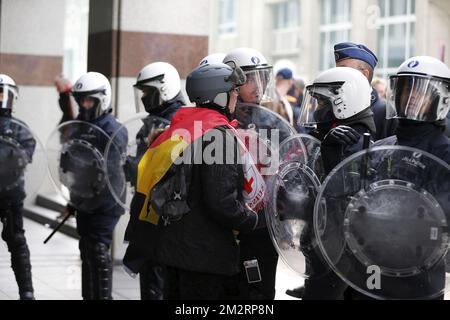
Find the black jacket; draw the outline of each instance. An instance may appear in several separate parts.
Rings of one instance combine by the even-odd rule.
[[[437,157],[450,164],[450,139],[445,135],[443,126],[439,126],[432,123],[419,122],[413,121],[403,121],[405,120],[399,122],[396,136],[379,141],[377,141],[375,145],[391,145],[396,144],[415,148],[429,152]]]
[[[371,95],[372,102],[370,107],[374,115],[374,119],[376,127],[376,133],[374,137],[376,141],[393,135],[394,135],[397,124],[397,119],[386,119],[386,101],[379,98],[377,91],[374,88]]]
[[[136,135],[136,143],[137,145],[136,156],[127,156],[126,165],[124,169],[127,181],[134,187],[136,187],[137,175],[137,170],[139,162],[149,147],[148,145],[147,138],[150,133],[147,124],[151,122],[151,125],[159,128],[164,129],[166,125],[160,118],[164,119],[170,122],[175,114],[185,103],[180,92],[174,99],[165,103],[161,107],[149,114],[149,116],[142,120],[144,124]],[[124,240],[128,242],[129,238],[130,228],[127,228],[125,232]]]
[[[120,215],[124,213],[124,209],[118,204],[112,195],[106,183],[98,196],[91,198],[82,198],[74,196],[71,196],[71,201],[80,214],[85,214],[98,213],[114,215]],[[120,127],[120,124],[112,114],[111,115],[111,110],[98,118],[88,122],[102,129],[110,138]],[[127,132],[122,129],[115,139],[116,144],[120,150],[120,152],[125,152],[127,147],[128,139]],[[104,155],[108,140],[103,137],[104,136],[98,137],[93,136],[91,143]],[[69,139],[77,138],[78,135],[83,133],[76,131],[71,134]],[[117,183],[122,183],[117,175]],[[120,159],[115,159],[114,163],[118,163]],[[115,181],[110,181],[111,183],[115,183]],[[107,160],[110,161],[111,157]]]
[[[127,173],[128,181],[134,186],[136,182],[137,174],[137,167],[139,162],[141,158],[148,149],[147,141],[146,140],[150,133],[148,127],[144,124],[141,128],[136,135],[136,139],[137,147],[136,157],[128,156],[127,159],[128,166],[126,170],[128,171]],[[181,107],[186,105],[180,92],[180,94],[173,99],[165,103],[157,109],[150,113],[149,114],[148,118],[153,117],[158,117],[166,120],[169,122],[171,121],[173,116]],[[165,124],[159,121],[155,121],[154,123],[157,128],[164,128]],[[147,121],[144,118],[143,122]]]
[[[375,132],[375,126],[372,112],[368,108],[366,110],[355,116],[344,120],[340,120],[335,123],[336,126],[343,125],[351,127],[361,135],[357,143],[349,146],[344,146],[337,144],[331,144],[322,143],[321,148],[321,155],[326,175],[339,163],[346,158],[357,152],[362,150],[363,146],[363,133],[369,133],[373,139]],[[318,139],[322,141],[328,132],[324,127],[324,132],[315,135]]]
[[[373,146],[386,145],[398,145],[416,148],[430,153],[439,158],[450,165],[450,139],[444,135],[444,126],[431,123],[403,120],[399,120],[396,136],[390,137],[376,142]],[[436,293],[434,288],[443,288],[445,281],[445,264],[442,260],[430,272],[422,274],[419,279],[414,283],[406,282],[402,288],[398,288],[398,292],[404,291],[405,295],[410,295],[412,291],[417,291],[416,295],[427,294],[428,290],[433,293]],[[431,176],[426,183],[426,188],[440,203],[447,217],[450,215],[450,200],[449,196],[450,180],[449,174],[447,172],[447,178],[441,174],[446,174],[444,170],[439,170],[435,173],[440,176],[435,177]],[[439,191],[435,194],[434,187],[439,184]]]
[[[446,119],[445,120],[446,122],[445,135],[450,138],[450,111],[447,115]]]
[[[246,208],[243,204],[242,192],[244,184],[244,177],[242,165],[236,162],[231,164],[208,164],[204,163],[192,165],[190,171],[190,185],[188,193],[188,203],[190,211],[178,221],[173,222],[165,226],[162,220],[156,225],[138,220],[135,214],[141,210],[143,203],[143,195],[136,193],[131,205],[131,223],[130,241],[123,263],[134,272],[138,272],[144,261],[149,258],[154,259],[156,263],[191,271],[227,275],[232,275],[238,272],[239,252],[233,230],[244,231],[250,231],[254,229],[259,221],[257,215]],[[190,146],[201,152],[209,144],[200,140]],[[235,155],[238,155],[238,142],[234,137],[234,145]],[[218,127],[224,138],[224,143],[227,134],[224,128]]]

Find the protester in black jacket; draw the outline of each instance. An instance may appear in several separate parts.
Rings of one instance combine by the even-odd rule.
[[[235,239],[234,231],[249,231],[255,228],[259,220],[257,216],[244,201],[244,169],[239,159],[247,154],[241,148],[230,121],[237,99],[237,93],[235,89],[245,81],[245,77],[240,69],[221,64],[211,65],[207,64],[197,68],[187,77],[187,92],[191,100],[196,103],[197,108],[182,108],[173,118],[170,128],[159,136],[142,159],[139,165],[137,191],[133,199],[131,207],[132,215],[137,215],[138,219],[130,222],[130,242],[123,262],[132,272],[137,272],[149,257],[167,268],[165,291],[165,299],[215,299],[223,297],[224,284],[228,277],[238,272],[239,249]],[[175,149],[184,161],[179,164],[172,156]],[[174,139],[181,129],[189,134],[182,139]],[[212,154],[216,161],[204,157],[205,154]],[[232,156],[230,162],[224,161],[224,157]],[[213,144],[214,152],[207,152]],[[199,125],[203,126],[198,130],[193,127]],[[159,156],[157,163],[151,160]]]

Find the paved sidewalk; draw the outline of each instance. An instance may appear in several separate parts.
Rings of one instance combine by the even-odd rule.
[[[79,258],[78,241],[58,232],[47,244],[43,245],[43,240],[50,234],[51,230],[38,223],[25,219],[26,238],[30,248],[33,280],[36,299],[45,300],[81,300],[81,263]],[[5,243],[0,240],[0,300],[18,299],[18,291],[13,272],[10,266],[10,256]],[[139,299],[139,280],[131,278],[120,265],[114,267],[113,286],[113,298],[119,300]],[[302,284],[303,280],[280,261],[277,279],[277,290],[276,299],[295,299],[284,294],[286,289]]]
[[[38,223],[25,219],[25,227],[27,240],[30,248],[33,278],[36,298],[42,300],[81,300],[81,263],[79,258],[78,241],[59,232],[46,244],[42,241],[50,234],[51,230]],[[18,290],[10,264],[10,256],[5,243],[0,240],[0,300],[18,299]],[[133,279],[125,272],[122,266],[118,265],[114,267],[113,298],[119,300],[139,299],[139,282],[138,278]],[[285,294],[286,289],[293,288],[303,284],[303,279],[297,275],[283,263],[280,258],[278,265],[276,285],[276,300],[298,300]],[[446,293],[446,300],[450,300],[450,289]]]

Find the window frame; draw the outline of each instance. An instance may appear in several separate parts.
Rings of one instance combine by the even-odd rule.
[[[345,0],[344,12],[348,12],[348,21],[342,22],[335,22],[331,23],[331,1],[338,1],[336,0],[321,0],[322,11],[322,15],[319,30],[319,39],[322,39],[322,35],[325,35],[324,41],[320,40],[320,53],[319,70],[324,70],[328,69],[331,64],[333,54],[325,54],[325,52],[333,52],[333,45],[330,41],[331,35],[332,32],[347,31],[347,39],[350,39],[352,27],[353,27],[352,18],[352,0]],[[326,43],[327,47],[323,47]]]
[[[411,47],[411,29],[413,23],[415,26],[417,21],[415,12],[412,12],[412,2],[417,0],[406,0],[407,9],[406,14],[398,15],[390,15],[390,7],[391,1],[396,1],[394,0],[378,0],[378,4],[382,1],[384,2],[384,13],[380,12],[381,16],[377,20],[376,26],[377,30],[384,26],[383,43],[383,52],[380,52],[378,47],[378,55],[383,55],[383,66],[379,65],[375,73],[377,76],[385,78],[392,74],[396,73],[398,67],[389,67],[389,31],[390,27],[398,25],[405,25],[405,32],[404,55],[405,59],[406,59],[412,56]],[[416,3],[414,3],[414,8],[416,8]],[[379,39],[377,39],[377,43],[379,44]],[[416,48],[412,48],[413,52]]]
[[[237,21],[236,23],[237,17],[236,18],[237,12],[236,8],[237,2],[236,0],[218,0],[218,36],[223,37],[235,36],[237,33]],[[230,11],[230,6],[232,6],[231,11],[233,16],[226,16]],[[225,22],[221,22],[224,17]],[[224,10],[220,9],[224,8]]]

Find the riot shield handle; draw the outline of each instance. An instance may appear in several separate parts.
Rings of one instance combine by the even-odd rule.
[[[371,137],[369,133],[364,133],[363,136],[363,150],[368,149],[370,145],[370,139]]]
[[[45,239],[43,243],[46,244],[53,236],[64,224],[70,217],[75,215],[76,211],[74,207],[69,204],[67,206],[67,213],[63,220],[57,225],[49,236]]]
[[[367,151],[366,153],[361,164],[360,173],[360,184],[361,188],[366,188],[367,174],[369,159],[368,153]],[[370,146],[370,139],[371,137],[369,133],[364,133],[363,136],[363,150],[367,150],[368,151]]]

